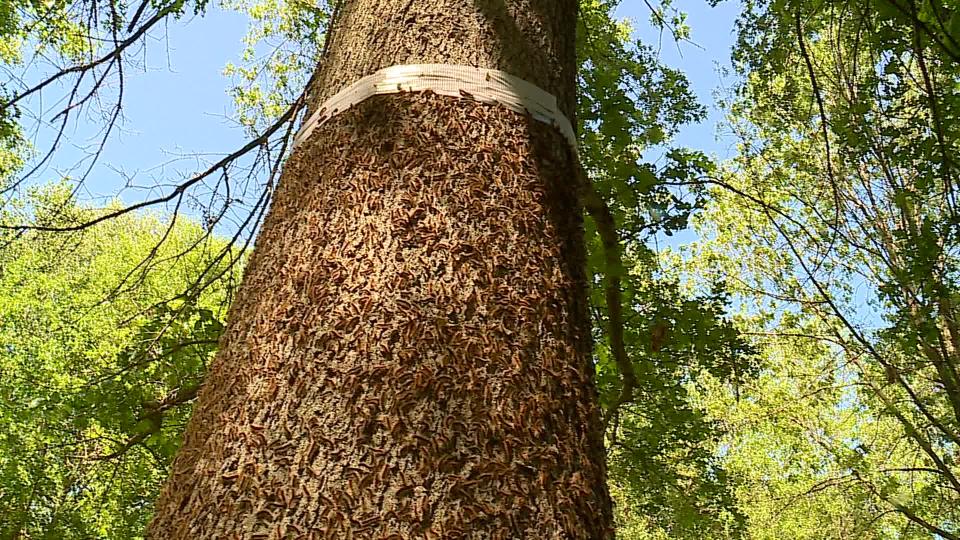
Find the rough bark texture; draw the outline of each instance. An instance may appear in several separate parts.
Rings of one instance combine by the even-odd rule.
[[[571,152],[557,130],[505,109],[423,93],[374,97],[322,126],[289,159],[216,357],[147,535],[153,539],[299,538],[369,538],[598,539],[612,536],[598,408],[592,375],[580,211],[577,204]],[[360,0],[346,4],[315,93],[319,101],[359,77],[393,64],[436,62],[469,64],[503,69],[555,92],[569,115],[573,97],[573,1],[463,2],[428,0]]]
[[[502,70],[526,80],[555,95],[561,111],[572,120],[575,107],[576,78],[575,39],[577,0],[344,0],[339,20],[311,100],[313,108],[351,82],[385,67],[400,64],[434,63],[463,65]]]

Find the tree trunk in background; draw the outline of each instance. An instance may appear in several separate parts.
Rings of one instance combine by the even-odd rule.
[[[371,538],[596,539],[612,537],[597,398],[592,375],[581,219],[571,152],[558,130],[501,107],[425,93],[375,96],[314,131],[288,161],[224,336],[147,535],[153,539],[302,538]],[[313,93],[314,106],[360,77],[395,64],[448,63],[500,69],[527,80],[556,95],[562,111],[572,118],[575,92],[575,0],[347,0]]]

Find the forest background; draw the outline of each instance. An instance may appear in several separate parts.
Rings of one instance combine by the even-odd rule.
[[[939,0],[807,1],[633,4],[583,0],[578,38],[581,67],[578,118],[582,162],[616,224],[619,261],[606,257],[603,226],[588,219],[596,372],[605,411],[610,478],[621,538],[960,538],[960,324],[958,320],[956,158],[960,49],[960,5]],[[116,3],[5,0],[0,5],[0,206],[0,538],[140,538],[205,372],[299,112],[295,107],[321,52],[332,6],[284,0]],[[622,294],[622,324],[613,320],[607,287],[615,279]],[[630,365],[619,363],[613,333],[619,333]]]

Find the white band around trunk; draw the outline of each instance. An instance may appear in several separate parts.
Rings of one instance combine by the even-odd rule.
[[[433,64],[412,64],[408,65],[397,65],[382,69],[351,84],[330,98],[306,120],[294,139],[293,148],[305,141],[315,129],[336,115],[375,95],[406,92],[431,91],[437,94],[462,98],[470,98],[488,104],[501,105],[520,113],[528,113],[535,119],[553,126],[560,130],[575,152],[577,147],[576,136],[572,124],[558,109],[555,96],[524,80],[501,71],[461,65]]]

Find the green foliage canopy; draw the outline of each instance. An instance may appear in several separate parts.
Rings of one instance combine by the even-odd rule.
[[[223,208],[201,208],[205,227],[128,212],[127,208],[90,209],[74,199],[81,177],[52,192],[24,193],[31,172],[9,177],[1,222],[9,227],[4,261],[17,283],[33,282],[33,290],[9,287],[5,304],[11,317],[6,338],[17,344],[0,355],[15,378],[3,402],[11,418],[9,444],[28,448],[27,459],[8,457],[10,476],[0,495],[13,517],[9,529],[47,537],[135,538],[149,512],[149,503],[167,466],[221,324],[240,250],[232,240],[212,240],[208,234],[236,195],[213,197]],[[703,120],[704,114],[681,71],[664,66],[651,46],[632,40],[630,26],[614,17],[615,0],[584,0],[580,3],[578,120],[583,164],[591,185],[611,213],[619,262],[611,265],[598,223],[588,219],[587,234],[595,325],[597,379],[608,428],[611,476],[620,506],[624,537],[742,537],[748,525],[732,494],[732,483],[716,450],[724,431],[694,399],[706,381],[737,387],[754,375],[756,351],[741,337],[725,313],[730,300],[720,279],[694,291],[684,287],[678,275],[665,272],[652,245],[655,236],[680,231],[706,202],[707,190],[694,181],[715,171],[716,166],[703,152],[670,146],[681,124]],[[239,118],[253,139],[233,160],[257,148],[256,162],[268,170],[245,187],[260,194],[250,213],[254,230],[302,105],[304,87],[322,54],[322,37],[335,6],[293,1],[226,2],[253,20],[239,63],[227,65]],[[71,96],[62,119],[89,104],[82,96],[104,91],[99,82],[116,74],[134,44],[157,23],[192,12],[202,14],[207,4],[178,1],[137,4],[63,2],[48,11],[39,4],[17,6],[1,27],[11,45],[2,62],[17,63],[27,43],[48,48],[56,59],[58,82],[76,74],[80,100]],[[614,358],[611,331],[615,324],[603,285],[612,275],[620,282],[623,346],[636,381],[626,400],[622,399],[625,374]],[[24,152],[15,120],[29,92],[4,87],[8,131],[0,133],[10,144],[10,171],[17,174]],[[686,34],[682,15],[666,2],[652,10],[652,21],[682,40]],[[186,190],[203,185],[207,172],[178,185],[173,198],[159,200],[180,205]],[[212,167],[229,187],[230,160]],[[48,32],[42,21],[61,19],[62,30]],[[275,51],[265,57],[256,53],[265,42]]]
[[[192,399],[216,346],[236,269],[225,274],[219,285],[191,298],[181,295],[184,285],[211,268],[225,268],[212,257],[221,241],[207,240],[199,226],[182,221],[171,227],[153,216],[128,216],[78,233],[50,235],[31,233],[0,252],[0,470],[0,538],[140,538],[155,495],[179,442]],[[36,191],[29,201],[37,220],[59,220],[70,191],[63,185]],[[166,239],[151,260],[150,251],[166,235]],[[78,215],[91,211],[73,208]],[[147,260],[151,270],[143,272]]]

